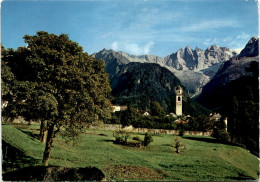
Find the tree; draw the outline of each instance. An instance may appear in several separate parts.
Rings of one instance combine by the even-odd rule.
[[[14,77],[13,72],[12,74],[10,67],[6,64],[8,63],[4,61],[3,58],[6,52],[6,51],[2,44],[1,47],[1,88],[2,108],[3,110],[3,103],[7,101],[8,101],[8,97],[10,97],[9,95],[11,90],[11,86],[14,81]]]
[[[151,113],[152,116],[157,116],[161,117],[161,116],[165,115],[165,113],[159,102],[155,101],[152,101],[150,105]]]
[[[104,64],[101,60],[96,60],[87,54],[83,52],[83,48],[79,46],[76,42],[70,41],[68,35],[62,34],[58,36],[54,34],[50,34],[46,32],[41,31],[33,36],[25,35],[24,39],[28,46],[23,48],[19,48],[6,58],[11,69],[19,82],[18,89],[12,90],[14,99],[12,100],[15,104],[15,108],[20,110],[20,113],[28,119],[39,119],[42,121],[47,121],[46,125],[47,131],[47,138],[46,145],[43,157],[43,163],[46,167],[48,164],[54,137],[62,128],[66,135],[73,138],[79,134],[85,123],[90,123],[110,116],[111,104],[109,99],[111,90],[109,84],[108,75],[105,71]]]
[[[140,119],[140,115],[137,110],[130,106],[129,107],[128,105],[127,110],[124,111],[121,118],[121,121],[120,121],[123,127],[131,125],[135,125],[138,120]]]

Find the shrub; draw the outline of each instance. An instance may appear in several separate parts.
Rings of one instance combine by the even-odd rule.
[[[117,130],[113,132],[113,136],[115,137],[115,143],[126,144],[129,137],[131,133],[129,131],[123,130]]]
[[[230,142],[230,137],[229,133],[225,130],[216,128],[214,128],[212,135],[214,137],[221,142],[226,143]]]
[[[131,141],[127,143],[127,146],[132,147],[141,148],[142,143],[138,141]]]
[[[184,145],[181,141],[180,136],[179,138],[178,136],[174,138],[174,145],[173,145],[176,150],[176,153],[179,153],[181,148],[184,148]]]
[[[141,142],[143,140],[138,136],[134,136],[133,139],[134,140]]]
[[[143,146],[147,146],[152,142],[153,142],[152,136],[151,133],[145,133],[144,141],[143,142]]]
[[[181,128],[177,131],[179,132],[178,135],[180,136],[184,136],[185,131],[184,128]]]

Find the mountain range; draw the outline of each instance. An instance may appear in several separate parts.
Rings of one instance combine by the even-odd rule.
[[[117,52],[105,49],[92,55],[97,59],[103,60],[106,66],[105,70],[109,73],[111,83],[112,93],[114,97],[114,103],[121,105],[130,104],[138,107],[144,110],[149,110],[149,103],[154,100],[160,103],[166,112],[174,112],[175,108],[175,96],[174,89],[177,85],[181,85],[184,89],[184,106],[187,113],[185,114],[195,113],[195,115],[199,113],[206,113],[206,110],[191,99],[190,96],[197,96],[196,100],[203,105],[213,110],[222,104],[216,104],[224,101],[220,96],[225,94],[227,88],[220,90],[221,85],[225,86],[226,84],[243,76],[249,76],[253,74],[252,70],[258,60],[258,38],[252,37],[240,54],[230,49],[213,45],[205,50],[197,48],[193,51],[188,45],[185,49],[180,48],[177,52],[163,58],[157,56],[149,55],[138,56],[130,55],[121,51]],[[203,92],[199,94],[203,90]]]
[[[197,47],[193,50],[188,46],[184,48],[180,48],[177,52],[167,56],[163,58],[158,56],[150,55],[144,55],[140,56],[130,55],[126,53],[121,51],[117,52],[116,51],[103,49],[102,51],[92,54],[96,59],[100,59],[104,61],[106,65],[106,70],[110,75],[112,77],[116,74],[119,69],[119,65],[127,64],[131,62],[150,63],[156,63],[166,68],[175,74],[180,80],[182,84],[186,87],[188,92],[191,97],[198,95],[201,91],[204,85],[210,81],[217,71],[222,63],[237,55],[236,51],[223,47],[213,45],[204,50]]]

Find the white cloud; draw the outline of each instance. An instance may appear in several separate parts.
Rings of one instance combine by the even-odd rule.
[[[222,28],[229,27],[237,27],[238,25],[238,23],[236,21],[232,20],[222,20],[216,19],[214,20],[210,20],[199,22],[194,22],[196,23],[189,25],[191,26],[186,26],[181,28],[182,31],[191,32],[205,31],[209,30]]]
[[[226,47],[234,49],[240,49],[244,47],[249,40],[251,36],[243,32],[241,34],[234,37],[227,37],[216,39],[218,38],[207,38],[207,39],[203,41],[203,44],[208,46],[213,45],[213,44],[226,46]]]
[[[141,46],[135,43],[128,43],[127,45],[127,42],[124,46],[124,49],[131,54],[138,55],[149,54],[150,52],[151,47],[154,45],[154,42],[151,41],[147,43],[143,46]]]
[[[154,44],[155,43],[151,41],[144,46],[144,51],[143,49],[144,53],[145,54],[149,54],[150,52],[151,45],[152,47]]]
[[[111,46],[111,50],[112,49],[116,51],[118,50],[119,46],[118,45],[118,41],[114,41]]]
[[[129,41],[123,42],[114,41],[111,45],[111,49],[112,49],[116,51],[124,51],[130,54],[139,55],[149,54],[151,50],[151,48],[154,44],[154,42],[153,41],[149,41],[149,42],[142,46],[136,43],[130,42]]]
[[[250,39],[250,35],[247,34],[243,32],[242,33],[231,40],[228,44],[228,46],[234,49],[239,49],[244,47],[249,40]]]
[[[247,39],[251,36],[245,33],[243,31],[242,34],[237,36],[236,39]]]

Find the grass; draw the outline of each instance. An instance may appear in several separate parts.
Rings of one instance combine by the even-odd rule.
[[[213,138],[209,137],[185,136],[181,139],[186,146],[179,154],[175,153],[172,145],[174,141],[172,135],[163,134],[159,136],[153,136],[153,141],[149,147],[145,148],[135,148],[113,144],[114,137],[112,135],[112,131],[104,131],[98,130],[94,133],[89,131],[81,136],[81,141],[74,145],[71,143],[66,143],[62,137],[58,135],[54,142],[54,146],[51,152],[50,165],[56,166],[73,167],[79,167],[94,166],[102,170],[105,174],[108,180],[159,180],[204,181],[215,180],[219,181],[251,179],[258,179],[259,163],[258,159],[247,151],[239,147],[217,143]],[[20,151],[28,157],[35,159],[33,163],[26,163],[28,160],[21,160],[20,168],[29,165],[41,165],[41,161],[45,144],[40,143],[34,136],[38,133],[39,125],[31,125],[30,127],[23,125],[2,125],[2,137],[5,142],[11,145]],[[139,133],[135,133],[130,137],[137,136],[143,139],[145,134]],[[97,135],[102,133],[108,136]]]

